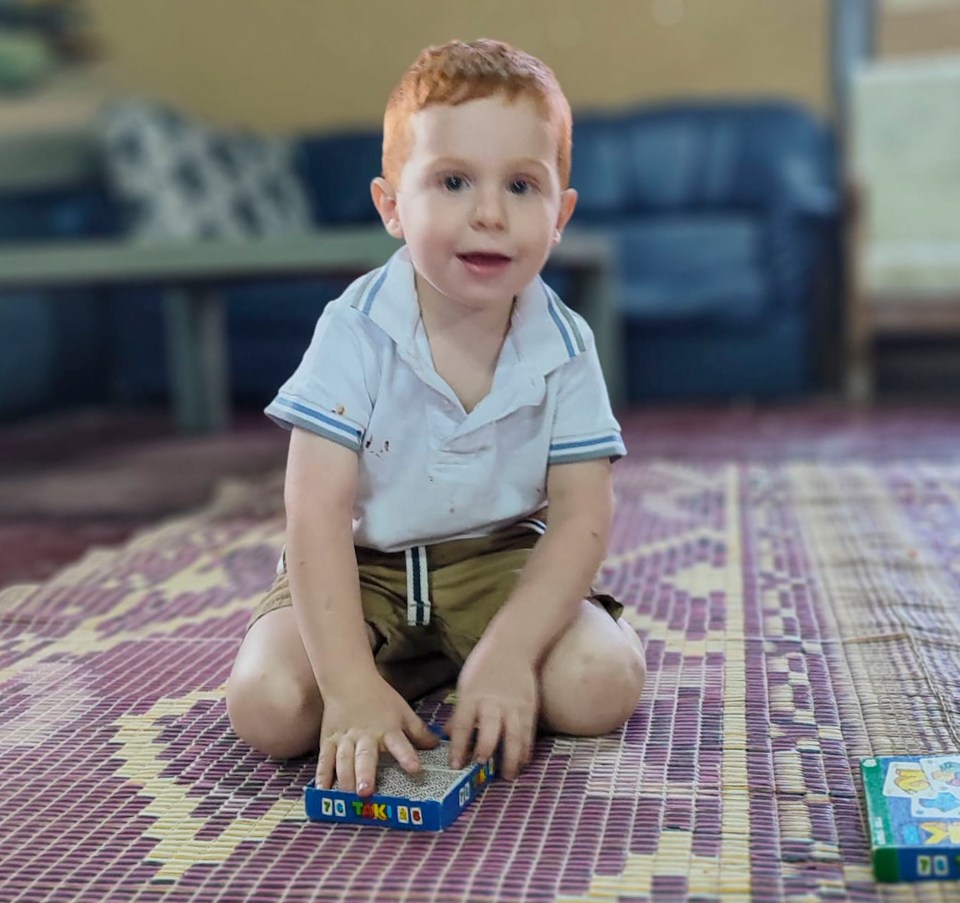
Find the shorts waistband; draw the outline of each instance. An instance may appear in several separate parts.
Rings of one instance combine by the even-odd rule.
[[[399,551],[389,552],[358,546],[355,550],[359,563],[405,570],[407,585],[407,623],[411,626],[427,626],[430,622],[432,605],[430,600],[429,575],[431,569],[443,568],[485,553],[498,551],[516,544],[519,539],[529,537],[531,546],[546,532],[546,510],[543,509],[493,533],[478,537],[448,540],[428,545],[418,545]],[[277,574],[285,571],[285,549],[277,565]]]

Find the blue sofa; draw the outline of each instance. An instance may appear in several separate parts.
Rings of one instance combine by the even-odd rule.
[[[617,249],[618,291],[629,402],[637,404],[666,400],[796,397],[824,387],[815,366],[824,330],[838,305],[839,179],[837,156],[830,130],[801,107],[787,103],[730,101],[666,106],[579,116],[575,122],[572,183],[581,196],[571,227],[607,233]],[[70,304],[39,295],[0,293],[0,378],[0,417],[78,401],[150,402],[165,399],[167,384],[160,298],[155,291],[128,289],[73,297]],[[298,361],[323,305],[342,290],[344,281],[227,286],[232,390],[239,404],[263,405]],[[378,133],[305,134],[297,144],[298,169],[309,194],[314,220],[322,227],[377,222],[367,186],[381,164]],[[0,241],[74,238],[121,234],[120,213],[99,178],[42,193],[0,196]],[[564,274],[548,267],[547,278],[563,293]]]
[[[800,107],[780,103],[675,105],[626,115],[582,118],[576,126],[572,177],[579,194],[576,223],[612,234],[619,252],[619,296],[629,397],[632,401],[738,397],[769,398],[796,396],[824,387],[817,369],[831,312],[838,310],[839,174],[832,133]]]

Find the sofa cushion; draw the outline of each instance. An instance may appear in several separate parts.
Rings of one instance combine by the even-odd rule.
[[[639,219],[621,219],[612,229],[617,241],[622,283],[620,299],[621,312],[628,318],[685,321],[697,318],[731,321],[751,320],[763,313],[770,288],[765,283],[761,250],[762,232],[760,221],[755,216],[733,215],[658,217]]]
[[[382,137],[380,132],[351,132],[331,135],[319,133],[304,137],[298,144],[296,157],[298,169],[308,192],[315,222],[326,225],[354,225],[377,221],[378,215],[371,199],[370,181],[381,174]]]
[[[627,181],[632,169],[625,156],[624,128],[621,119],[592,115],[576,120],[574,128],[570,183],[578,192],[574,223],[608,222],[610,216],[626,209],[629,194]]]
[[[110,107],[103,117],[102,134],[108,178],[125,211],[127,229],[132,239],[146,240],[265,237],[305,231],[311,227],[310,206],[292,161],[292,144],[286,140],[218,129],[155,104],[130,100]]]
[[[653,213],[717,209],[768,210],[775,206],[818,216],[830,216],[837,210],[836,153],[829,129],[799,105],[786,102],[731,102],[674,104],[617,114],[586,114],[574,122],[572,184],[580,194],[576,216],[584,222],[600,221],[616,213]]]
[[[809,339],[809,315],[801,311],[785,311],[780,316],[760,318],[751,323],[729,328],[712,321],[694,321],[684,324],[663,324],[662,328],[653,328],[644,321],[628,321],[622,332],[627,397],[632,401],[644,403],[700,399],[762,398],[766,399],[796,396],[810,388],[813,368]]]
[[[832,141],[826,128],[803,109],[790,103],[684,105],[638,113],[624,123],[626,162],[630,169],[627,208],[633,211],[726,208],[764,210],[778,205],[819,214],[832,212],[835,195]]]

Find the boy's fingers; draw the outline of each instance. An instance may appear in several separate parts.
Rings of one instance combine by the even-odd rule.
[[[517,775],[523,760],[525,744],[520,719],[514,712],[504,718],[504,724],[501,768],[504,775],[508,780],[514,779]]]
[[[532,716],[518,715],[518,735],[520,739],[520,766],[521,768],[528,764],[532,757],[536,734],[535,722]]]
[[[372,794],[375,788],[378,757],[378,749],[376,744],[370,737],[363,737],[356,743],[354,760],[357,792],[359,796],[368,796]]]
[[[419,717],[413,714],[408,720],[405,726],[405,731],[417,749],[432,749],[436,747],[440,740]]]
[[[490,758],[493,754],[501,737],[503,725],[503,717],[498,707],[492,706],[482,713],[478,723],[477,737],[474,750],[474,759],[479,762]]]
[[[399,730],[385,735],[383,741],[386,748],[393,756],[404,770],[409,773],[414,773],[420,770],[420,762],[415,749],[405,734]]]
[[[475,706],[467,701],[461,701],[457,706],[451,718],[447,724],[446,730],[450,738],[450,762],[453,768],[462,768],[466,762],[468,742],[476,721]]]
[[[340,789],[349,792],[354,792],[356,787],[355,778],[355,747],[353,741],[347,737],[343,737],[338,741],[336,757],[336,772]]]
[[[532,723],[524,727],[524,740],[523,751],[521,761],[521,767],[528,765],[533,757],[533,753],[536,740],[536,730]]]
[[[321,742],[315,781],[317,787],[321,789],[331,789],[334,775],[337,747],[336,743],[328,739]]]

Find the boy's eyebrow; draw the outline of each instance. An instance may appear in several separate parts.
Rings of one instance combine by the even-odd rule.
[[[514,166],[510,168],[522,169],[534,167],[535,168],[540,168],[547,171],[549,168],[548,164],[541,160],[536,158],[523,158],[515,162]]]
[[[472,162],[462,158],[450,157],[440,157],[430,162],[430,169],[449,168],[471,168]],[[548,165],[544,161],[531,157],[529,158],[522,158],[509,162],[508,169],[513,170],[529,168],[538,168],[545,171],[549,169]]]

